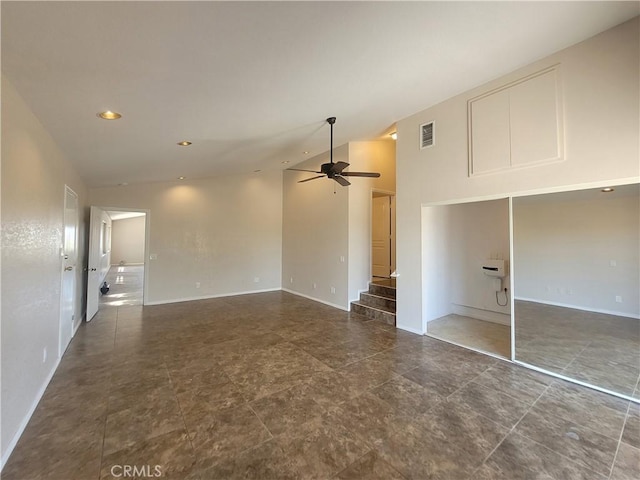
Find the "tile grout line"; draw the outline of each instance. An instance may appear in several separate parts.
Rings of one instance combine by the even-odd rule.
[[[110,401],[110,395],[111,394],[107,395],[107,400],[105,410],[105,417],[103,429],[102,442],[100,460],[100,465],[98,475],[98,480],[100,480],[102,476],[102,465],[104,461],[104,451],[106,439],[106,431],[107,423],[109,415]],[[121,307],[116,307],[116,327],[114,330],[113,347],[113,351],[115,354],[116,339],[118,326],[119,308]],[[113,384],[113,373],[114,365],[112,361],[110,365],[109,387],[108,391],[110,392]]]
[[[531,404],[527,410],[523,414],[520,418],[511,428],[505,435],[492,451],[488,454],[478,467],[474,471],[474,475],[480,467],[486,464],[486,462],[500,446],[509,435],[514,432],[516,428],[520,423],[524,417],[528,414],[535,405],[540,398],[544,395],[551,385],[550,382]]]
[[[613,474],[613,472],[622,441],[626,425],[629,418],[629,413],[631,409],[632,402],[629,402],[625,416],[625,417],[618,441],[615,453],[614,454],[608,477],[610,479]]]

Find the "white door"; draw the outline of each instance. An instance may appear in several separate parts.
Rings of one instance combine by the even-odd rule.
[[[94,317],[98,310],[99,306],[100,285],[107,273],[110,266],[111,220],[107,212],[97,207],[91,205],[89,233],[89,252],[87,288],[87,311],[86,318],[88,322]]]
[[[372,200],[372,275],[376,277],[389,277],[391,273],[391,232],[391,196],[375,196]]]
[[[75,315],[76,295],[76,278],[78,251],[77,253],[78,233],[78,197],[69,187],[65,186],[64,217],[63,249],[61,299],[60,323],[59,336],[59,356],[62,356],[73,336]]]

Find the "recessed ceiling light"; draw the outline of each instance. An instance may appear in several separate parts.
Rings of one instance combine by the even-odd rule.
[[[614,191],[614,188],[610,187],[606,187],[606,188],[601,189],[601,192],[605,193],[609,193]]]
[[[97,116],[103,119],[108,120],[115,120],[120,119],[122,115],[116,112],[115,112],[108,110],[107,111],[101,112],[97,114]]]
[[[280,162],[283,164],[287,164],[291,162],[287,160]]]
[[[122,182],[124,183],[119,183],[118,186],[126,186],[129,184],[126,182]]]
[[[183,180],[187,177],[181,176],[179,176],[178,178],[179,180]]]
[[[393,132],[389,134],[390,136],[393,140],[397,140],[397,132]]]
[[[263,170],[258,169],[253,171],[255,172],[253,173],[258,173],[262,171]]]
[[[178,142],[177,145],[182,146],[189,146],[193,143],[189,141],[184,140],[186,141],[184,141]]]
[[[307,155],[308,153],[309,155],[309,151],[303,151],[303,154]]]

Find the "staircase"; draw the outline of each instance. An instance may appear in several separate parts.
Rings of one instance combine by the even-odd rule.
[[[359,301],[355,301],[351,303],[351,311],[358,314],[395,326],[396,316],[396,289],[393,287],[370,283],[368,292],[361,293]]]

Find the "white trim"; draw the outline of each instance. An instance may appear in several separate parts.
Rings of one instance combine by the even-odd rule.
[[[8,445],[0,461],[0,471],[3,469],[24,431],[44,394],[60,363],[62,357],[58,357],[52,369],[47,376],[43,384],[39,390],[27,413],[20,424],[18,429]]]
[[[515,300],[537,303],[554,306],[573,309],[577,310],[611,315],[618,316],[635,319],[640,319],[640,315],[631,313],[609,310],[605,309],[589,308],[581,306],[557,302],[543,300],[533,299],[525,297],[515,297]]]
[[[210,299],[244,295],[262,293],[277,291],[282,290],[279,288],[273,288],[267,289],[256,290],[237,292],[232,292],[220,294],[206,295],[194,297],[186,297],[162,300],[158,301],[148,302],[144,304],[147,306],[151,306],[186,302]]]
[[[425,332],[423,331],[418,330],[411,327],[396,324],[396,328],[402,330],[419,335],[425,335]]]
[[[538,372],[557,378],[592,389],[617,397],[640,404],[640,399],[626,395],[613,391],[569,377],[564,376],[564,375],[535,366],[515,359],[513,363]]]
[[[349,305],[353,302],[357,302],[360,301],[361,295],[363,293],[368,293],[369,291],[369,289],[364,289],[366,290],[358,290],[358,297],[349,301]],[[349,306],[349,311],[350,311],[350,307]],[[340,308],[342,307],[337,307]]]
[[[470,317],[479,320],[507,326],[511,326],[511,316],[504,313],[481,309],[473,307],[451,303],[451,309],[453,314]]]
[[[425,336],[457,346],[463,348],[501,360],[509,362],[512,361],[508,358],[495,353],[484,350],[474,347],[466,345],[450,340],[446,338],[427,333],[426,332]]]
[[[350,312],[349,307],[346,308],[343,306],[326,301],[316,298],[310,296],[299,292],[288,289],[283,287],[281,290],[304,298],[324,304],[345,311]]]

